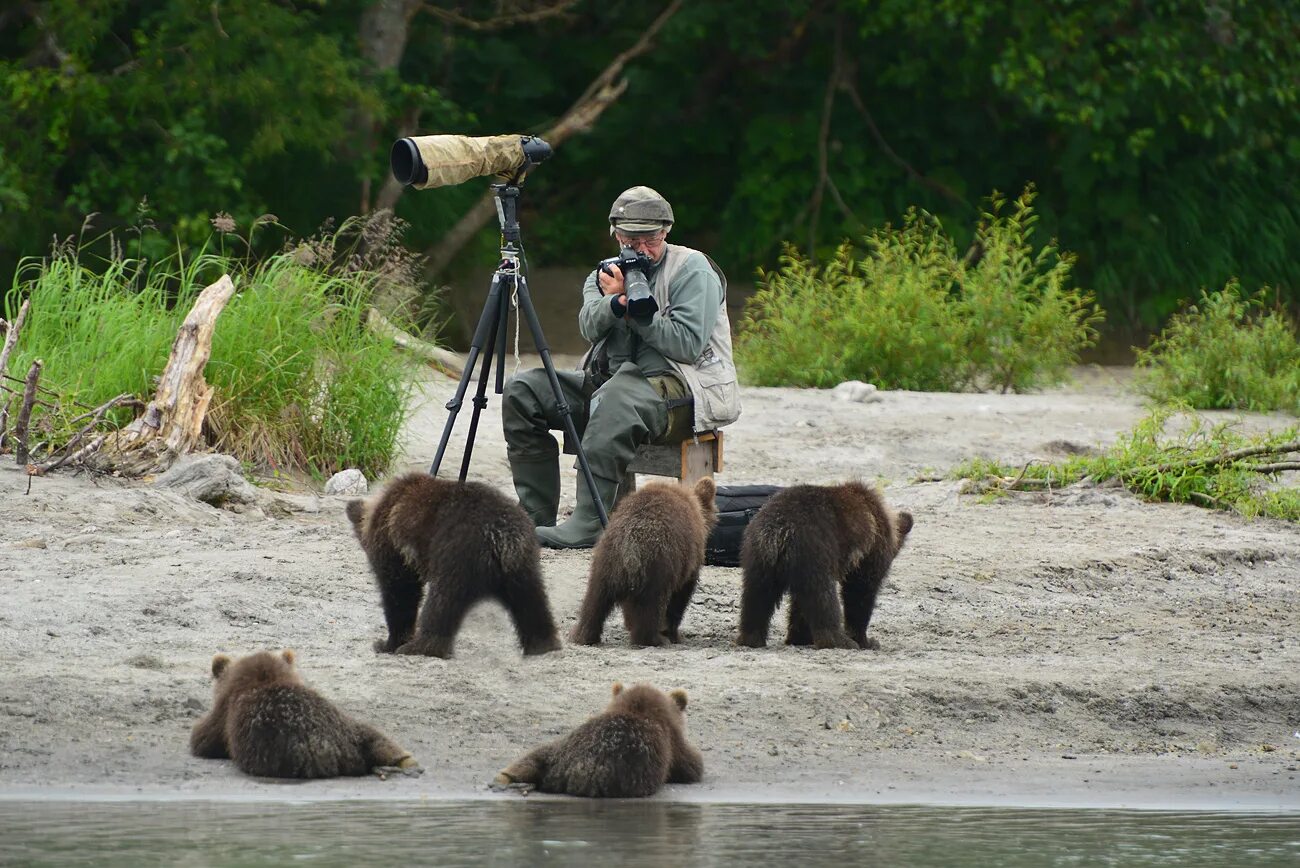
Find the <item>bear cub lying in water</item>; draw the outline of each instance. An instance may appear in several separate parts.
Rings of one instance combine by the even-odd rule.
[[[411,755],[373,727],[354,720],[306,685],[294,669],[294,653],[288,649],[276,654],[264,651],[233,661],[226,655],[216,655],[211,663],[215,680],[213,709],[192,728],[190,744],[193,756],[232,760],[241,771],[254,776],[289,778],[321,778],[364,775],[393,768],[415,773],[419,767]]]
[[[641,797],[656,793],[664,783],[697,783],[702,777],[703,763],[701,753],[685,739],[686,692],[678,689],[668,694],[649,685],[636,685],[625,690],[621,683],[613,684],[613,700],[604,712],[593,717],[562,738],[536,749],[502,771],[493,782],[496,787],[534,788],[543,792],[602,798]]]

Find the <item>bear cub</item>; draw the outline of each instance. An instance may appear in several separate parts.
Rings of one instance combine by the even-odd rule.
[[[233,661],[226,655],[216,655],[211,664],[215,680],[213,709],[192,728],[190,744],[192,754],[202,758],[231,759],[240,770],[252,776],[287,778],[322,778],[364,775],[390,768],[418,772],[419,766],[409,753],[371,726],[354,720],[304,683],[294,668],[294,652],[285,650],[278,654],[264,651]]]
[[[524,654],[541,654],[561,648],[542,581],[538,545],[531,521],[520,506],[486,484],[438,479],[423,473],[411,473],[393,480],[381,495],[347,503],[346,513],[376,577],[389,636],[375,643],[376,652],[448,657],[453,655],[455,637],[468,610],[483,598],[497,599],[511,615]]]
[[[892,563],[914,523],[909,512],[892,513],[874,487],[856,481],[831,486],[799,485],[787,488],[773,495],[747,527],[741,549],[742,583],[740,630],[737,641],[741,646],[765,647],[770,621],[781,598],[788,591],[791,597],[786,644],[847,649],[879,647],[865,635],[880,589]]]
[[[576,644],[593,645],[600,643],[603,625],[613,606],[621,604],[631,644],[656,646],[679,641],[678,627],[696,587],[708,536],[717,520],[714,480],[705,477],[691,489],[677,483],[650,484],[620,500],[593,552],[587,590],[570,640]]]
[[[679,689],[667,694],[651,685],[635,685],[625,690],[621,683],[613,684],[613,700],[603,713],[596,715],[564,737],[534,750],[497,775],[493,786],[535,789],[545,792],[597,798],[645,797],[656,793],[664,783],[696,783],[702,779],[703,761],[700,752],[685,739],[686,692]]]

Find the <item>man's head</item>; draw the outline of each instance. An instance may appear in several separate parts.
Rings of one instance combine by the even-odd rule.
[[[636,186],[624,191],[614,202],[609,213],[610,232],[621,246],[627,246],[644,253],[656,262],[662,257],[665,248],[666,236],[675,221],[671,206],[665,198],[652,188],[644,186]]]

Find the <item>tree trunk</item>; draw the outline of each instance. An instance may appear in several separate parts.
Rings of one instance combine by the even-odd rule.
[[[375,72],[383,72],[397,68],[401,62],[409,36],[410,22],[422,4],[421,0],[377,0],[362,12],[358,29],[361,55]],[[362,131],[363,155],[368,158],[375,152],[378,133],[377,123],[369,111],[361,110],[356,128]],[[392,208],[401,189],[389,172],[385,174],[386,179],[375,204],[375,209]],[[371,209],[371,181],[368,176],[363,182],[360,211],[367,214]]]
[[[193,450],[201,441],[203,423],[213,390],[204,380],[203,372],[210,355],[216,319],[236,290],[228,275],[223,277],[203,290],[180,328],[154,398],[148,404],[144,414],[106,440],[94,460],[95,466],[133,476],[164,472],[180,456]]]

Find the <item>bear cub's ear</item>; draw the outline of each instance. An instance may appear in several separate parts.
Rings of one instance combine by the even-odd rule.
[[[363,520],[365,501],[361,499],[348,500],[345,509],[348,518],[355,528],[360,526]]]
[[[906,511],[898,512],[897,521],[897,526],[900,539],[908,534],[913,526],[913,517],[911,513]]]
[[[620,682],[615,682],[612,686],[612,695],[616,697],[623,691],[624,685]]]
[[[231,658],[224,654],[218,654],[213,657],[211,665],[211,670],[214,677],[219,678],[228,667],[231,662]]]
[[[288,664],[292,666],[295,662],[296,657],[295,652],[290,649],[286,649],[281,652],[282,659]]]
[[[676,689],[671,691],[669,695],[673,699],[679,710],[683,710],[687,707],[688,699],[686,691],[682,689]]]

